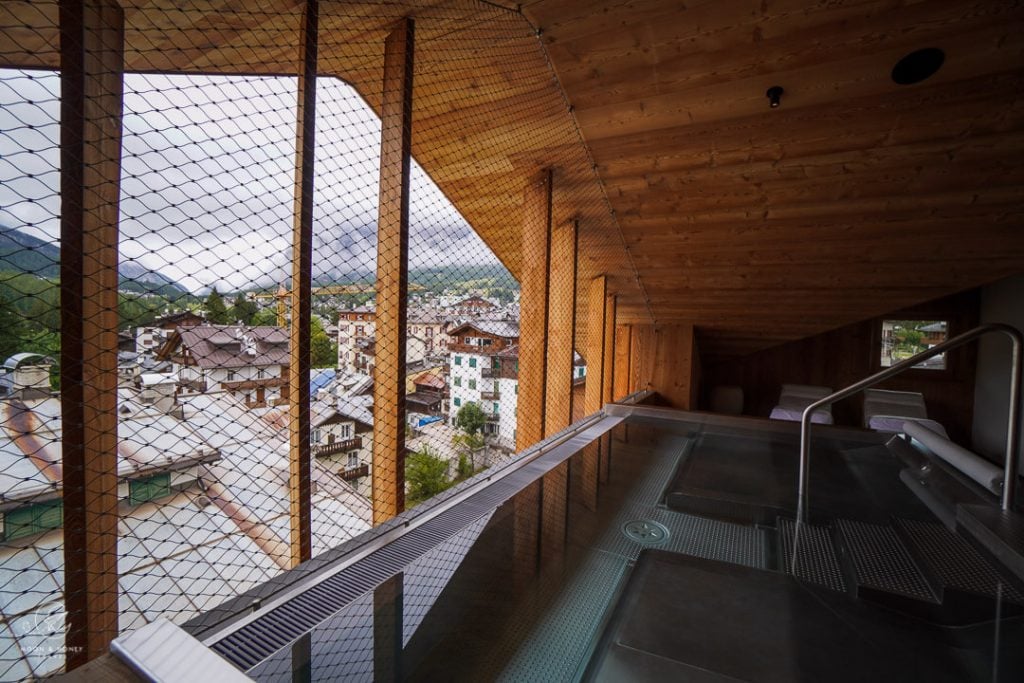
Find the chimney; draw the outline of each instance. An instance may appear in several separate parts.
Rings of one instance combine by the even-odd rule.
[[[38,354],[30,353],[19,353],[8,359],[4,364],[11,376],[11,393],[25,399],[48,397],[51,393],[50,384],[50,371],[55,362],[52,358]]]

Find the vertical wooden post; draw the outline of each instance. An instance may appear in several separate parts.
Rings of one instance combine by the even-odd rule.
[[[516,449],[521,452],[543,438],[545,422],[545,387],[547,372],[548,320],[552,201],[552,173],[549,169],[541,172],[527,187],[524,193],[522,239],[521,322],[520,327]],[[513,539],[517,578],[531,576],[538,566],[541,484],[537,482],[528,487],[514,498],[514,528]]]
[[[614,350],[615,338],[614,333],[615,327],[617,298],[613,295],[608,295],[605,300],[604,333],[604,355],[605,361],[600,381],[601,387],[602,404],[611,402],[613,398],[614,382]],[[599,471],[600,480],[603,484],[608,481],[611,463],[611,433],[602,436],[600,442],[601,453]]]
[[[607,276],[601,275],[590,281],[587,303],[587,342],[586,349],[587,371],[588,375],[585,387],[585,414],[589,415],[601,409],[603,404],[603,384],[605,357],[605,325],[607,290]],[[597,506],[598,482],[598,461],[600,454],[600,442],[589,444],[583,451],[581,469],[582,502],[593,511]]]
[[[569,426],[572,420],[572,391],[575,342],[577,251],[577,225],[573,223],[553,230],[550,246],[550,271],[548,279],[548,295],[549,309],[546,356],[545,403],[545,416],[544,437],[549,436]]]
[[[615,328],[615,347],[613,377],[613,399],[618,400],[626,396],[630,393],[632,354],[632,326],[627,324],[617,324]],[[612,441],[624,442],[628,440],[628,426],[624,423],[612,432]]]
[[[578,230],[574,222],[552,231],[548,283],[548,296],[549,306],[547,360],[545,387],[545,418],[544,437],[550,436],[568,427],[572,421],[573,367],[575,348],[576,293]],[[561,553],[566,541],[568,508],[569,462],[565,461],[542,478],[541,515],[541,561],[545,562]]]
[[[61,386],[66,624],[66,667],[71,670],[104,653],[118,629],[117,434],[118,225],[123,87],[123,12],[113,0],[61,0],[59,7],[61,102]]]
[[[404,510],[406,347],[406,328],[408,273],[409,201],[413,85],[414,21],[406,18],[400,21],[385,40],[380,168],[378,235],[376,323],[376,370],[374,384],[374,428],[372,476],[373,522],[378,525]]]
[[[292,567],[311,558],[311,490],[309,376],[310,359],[312,258],[312,233],[314,192],[317,64],[318,56],[318,0],[306,0],[299,41],[303,63],[297,86],[295,169],[294,174],[294,200],[289,379],[290,450],[289,469],[290,513],[290,563]]]
[[[522,451],[543,438],[546,421],[546,384],[550,302],[548,285],[550,272],[552,179],[552,170],[545,170],[527,187],[524,198],[524,218],[522,240],[521,321],[519,348],[519,391],[517,405],[517,451]]]
[[[614,366],[613,399],[617,401],[630,393],[629,383],[630,379],[631,345],[631,325],[615,325],[615,347]]]

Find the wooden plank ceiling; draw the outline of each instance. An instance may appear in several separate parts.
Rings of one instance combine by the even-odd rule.
[[[733,356],[887,312],[1024,270],[1024,12],[1019,2],[944,0],[922,2],[870,1],[655,0],[578,2],[542,0],[525,4],[524,12],[539,29],[592,154],[657,320],[696,323],[706,357]],[[907,53],[927,46],[943,49],[947,60],[935,76],[916,85],[899,86],[889,77],[894,64]],[[779,108],[771,109],[765,91],[776,84],[785,89]]]
[[[418,18],[413,154],[515,275],[520,272],[519,210],[525,184],[540,165],[555,166],[555,225],[580,221],[580,283],[607,272],[622,322],[694,323],[705,360],[741,355],[1024,271],[1024,8],[1011,0],[901,2],[897,0],[540,0],[525,3],[521,12],[470,2],[345,3],[321,0],[321,73],[343,77],[378,107],[384,34],[405,13]],[[129,70],[295,74],[300,0],[244,1],[125,0]],[[55,2],[7,2],[0,4],[0,62],[51,68],[56,63]],[[921,47],[941,47],[947,59],[937,74],[917,85],[897,86],[889,75],[898,58]],[[764,91],[776,84],[786,89],[779,108],[770,110]],[[581,303],[577,329],[587,329]]]

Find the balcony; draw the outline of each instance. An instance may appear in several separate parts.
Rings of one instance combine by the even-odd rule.
[[[352,481],[369,475],[369,466],[365,464],[359,466],[350,468],[345,468],[339,472],[339,476],[346,481]]]
[[[312,447],[312,455],[319,457],[323,457],[360,449],[362,448],[362,437],[355,437],[346,440],[325,444],[317,444]]]
[[[500,368],[481,368],[481,377],[484,379],[495,379],[500,378],[501,374]]]
[[[481,391],[480,394],[482,400],[486,400],[495,401],[500,400],[500,392],[496,391]]]

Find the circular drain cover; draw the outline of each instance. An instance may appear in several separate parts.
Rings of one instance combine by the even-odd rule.
[[[625,523],[622,529],[627,538],[635,542],[647,545],[657,545],[663,543],[669,538],[670,532],[665,526],[657,522],[649,520],[636,520]]]

